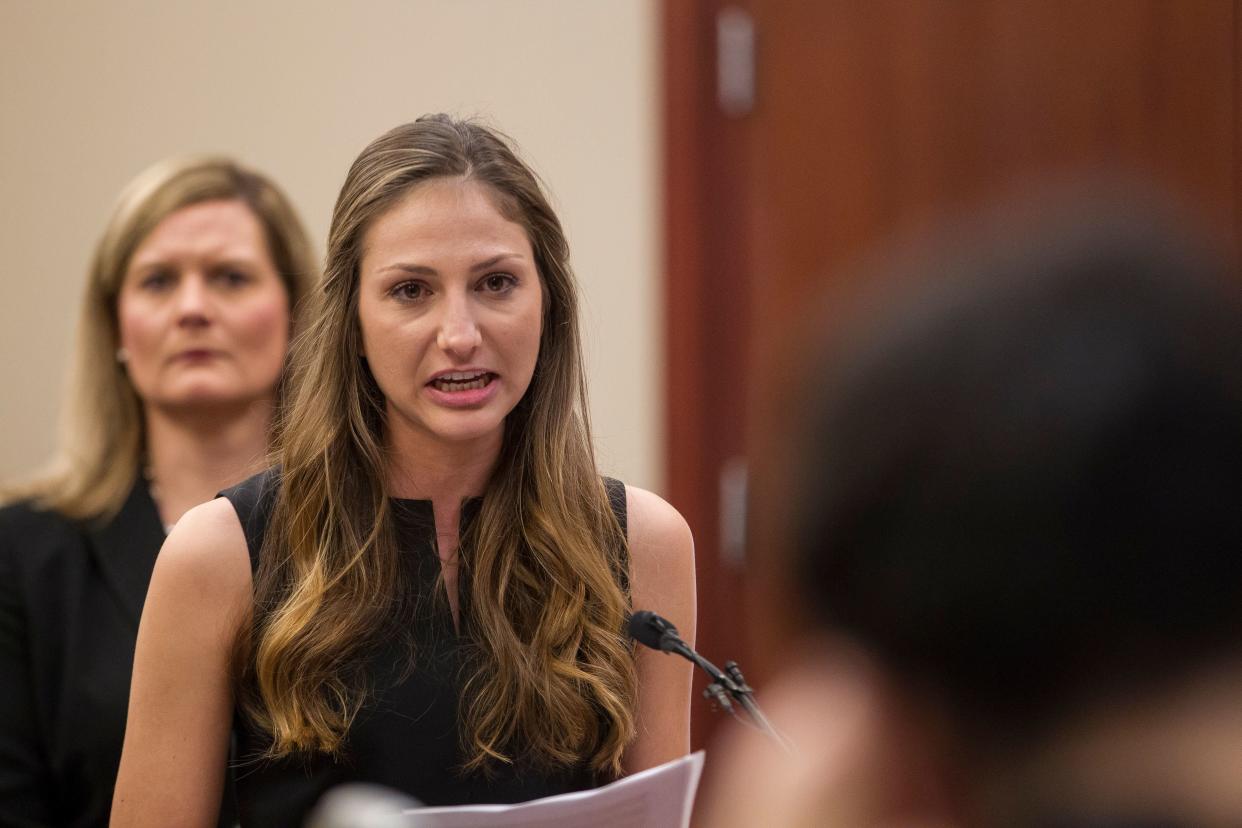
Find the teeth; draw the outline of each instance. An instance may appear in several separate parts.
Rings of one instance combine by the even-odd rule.
[[[488,382],[489,374],[485,373],[453,373],[444,375],[434,380],[432,384],[439,390],[447,392],[459,392],[483,388]]]

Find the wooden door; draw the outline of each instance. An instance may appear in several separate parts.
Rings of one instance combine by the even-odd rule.
[[[775,629],[758,626],[754,606],[780,588],[755,538],[764,496],[751,489],[748,543],[738,543],[742,460],[752,481],[766,479],[773,418],[767,377],[790,367],[775,360],[794,318],[860,254],[895,236],[933,227],[946,216],[1053,180],[1124,174],[1152,180],[1199,214],[1204,227],[1238,241],[1238,0],[752,0],[729,4],[709,0],[667,0],[663,16],[666,143],[667,448],[669,493],[695,530],[699,572],[699,649],[711,660],[738,659],[759,687],[782,653]],[[753,100],[719,95],[718,41],[724,39],[725,85],[745,82],[747,57],[726,52],[745,47],[747,25],[753,33]],[[695,700],[695,744],[702,745],[716,722],[703,700]]]

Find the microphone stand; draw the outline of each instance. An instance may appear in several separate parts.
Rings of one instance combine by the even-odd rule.
[[[739,665],[733,661],[726,662],[726,671],[722,671],[696,651],[680,638],[675,627],[669,621],[650,611],[638,610],[630,616],[626,624],[629,635],[638,643],[655,650],[667,653],[675,653],[690,661],[704,671],[712,679],[702,694],[739,720],[746,721],[737,715],[733,702],[737,702],[746,712],[751,724],[778,744],[785,752],[794,753],[794,745],[770,723],[754,699],[754,691],[746,682]]]
[[[746,683],[739,665],[734,661],[726,661],[725,669],[733,684],[732,693],[746,711],[758,728],[789,753],[795,753],[793,744],[773,726],[754,699],[754,690]]]
[[[713,679],[703,691],[704,697],[715,701],[719,707],[736,716],[731,700],[736,700],[746,712],[754,726],[774,741],[786,752],[794,753],[793,744],[772,725],[754,698],[754,691],[746,682],[739,665],[734,661],[727,661],[724,672],[677,638],[670,648],[692,661]]]

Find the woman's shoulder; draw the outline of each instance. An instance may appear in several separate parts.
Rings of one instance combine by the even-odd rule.
[[[636,608],[651,609],[674,620],[683,631],[693,631],[695,599],[695,573],[693,537],[687,522],[674,507],[657,494],[636,486],[626,485],[626,494],[629,523],[628,537],[632,572],[632,599]]]
[[[0,506],[0,565],[6,569],[35,563],[44,559],[62,557],[66,550],[80,550],[86,541],[86,533],[82,524],[54,510],[43,508],[31,500],[23,499]]]
[[[151,583],[162,583],[166,590],[226,599],[228,603],[241,602],[249,596],[251,572],[244,533],[236,512],[227,500],[218,498],[192,508],[178,521],[161,549]]]
[[[0,508],[0,536],[31,533],[42,534],[54,533],[65,534],[80,534],[81,529],[78,523],[57,511],[41,507],[31,499],[20,499],[5,503]]]
[[[655,548],[669,548],[671,554],[692,553],[692,538],[689,526],[678,510],[657,494],[636,486],[624,484],[630,543],[632,549],[636,545]]]

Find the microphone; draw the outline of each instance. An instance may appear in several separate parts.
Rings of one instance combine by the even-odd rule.
[[[716,700],[720,707],[732,713],[731,695],[736,696],[741,690],[730,677],[698,653],[681,639],[675,626],[666,619],[651,611],[637,610],[629,617],[627,628],[629,635],[644,646],[667,653],[674,653],[687,659],[706,672],[713,680],[705,691],[705,695]]]
[[[627,626],[629,635],[644,646],[665,652],[676,652],[682,655],[687,655],[687,651],[693,652],[679,636],[677,628],[669,621],[653,612],[645,610],[638,610],[629,617]]]
[[[754,700],[752,688],[747,685],[741,671],[736,662],[726,662],[727,674],[699,654],[681,639],[675,626],[662,616],[648,610],[637,610],[630,615],[627,622],[627,633],[639,643],[649,648],[667,653],[675,653],[694,663],[711,677],[712,681],[704,691],[704,696],[715,700],[719,706],[737,717],[730,699],[736,699],[757,727],[788,751],[793,752],[792,744],[771,725]]]

